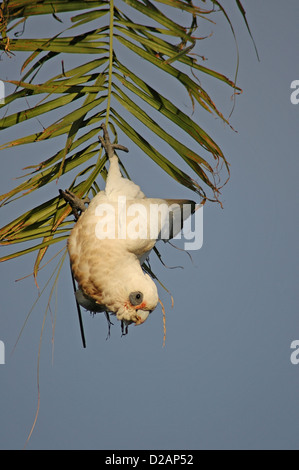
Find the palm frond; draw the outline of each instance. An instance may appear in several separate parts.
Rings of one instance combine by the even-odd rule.
[[[153,73],[161,74],[189,96],[193,108],[198,106],[229,124],[209,94],[195,77],[195,72],[229,87],[233,93],[241,91],[234,81],[218,71],[205,67],[193,53],[199,39],[195,35],[199,22],[211,21],[216,7],[230,21],[219,1],[213,0],[209,9],[203,0],[199,6],[194,6],[191,0],[124,0],[117,2],[88,0],[84,1],[50,0],[42,1],[17,0],[2,2],[0,8],[1,30],[0,50],[7,55],[25,53],[20,80],[7,80],[7,84],[14,85],[16,90],[5,98],[5,103],[0,106],[3,116],[0,120],[0,130],[20,128],[27,121],[32,120],[32,133],[0,145],[2,150],[52,139],[60,142],[54,153],[37,164],[27,166],[26,180],[0,197],[1,204],[9,204],[70,173],[74,176],[70,188],[79,196],[85,197],[91,190],[94,194],[98,189],[96,181],[99,175],[106,176],[106,158],[102,155],[97,136],[100,132],[102,120],[108,121],[116,140],[118,131],[122,131],[155,163],[176,181],[206,200],[219,201],[219,187],[229,178],[229,164],[220,147],[196,120],[181,109],[172,98],[154,87],[149,76],[124,64],[118,51],[123,51],[136,63],[142,61],[152,67]],[[1,245],[11,245],[22,242],[29,242],[31,247],[0,257],[2,261],[38,250],[34,273],[38,272],[41,261],[50,245],[66,239],[71,226],[70,209],[58,195],[16,218],[0,230]],[[30,18],[41,15],[50,15],[59,22],[60,14],[68,15],[71,25],[60,32],[43,38],[25,37],[13,33]],[[153,140],[167,143],[188,171],[184,171],[153,145],[149,138],[136,130],[135,122],[142,128],[146,129]],[[175,133],[172,129],[181,129],[196,150],[174,137]],[[79,63],[74,67],[65,67],[64,59],[75,53]],[[49,63],[54,73],[45,80],[38,78]],[[236,4],[250,32],[243,6],[236,0]],[[171,19],[173,13],[184,12],[182,23]],[[43,130],[34,128],[42,117],[48,123]],[[223,182],[219,180],[218,173],[221,166],[227,171]],[[169,8],[169,15],[163,14],[162,6]],[[169,123],[169,131],[157,116]],[[16,105],[18,110],[10,112],[12,105]],[[65,141],[61,147],[61,136]]]

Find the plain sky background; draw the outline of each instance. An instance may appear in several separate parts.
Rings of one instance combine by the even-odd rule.
[[[291,363],[291,341],[299,339],[298,316],[298,159],[299,105],[290,104],[291,82],[299,79],[299,5],[297,0],[243,1],[260,57],[260,63],[234,1],[225,2],[236,32],[240,53],[238,84],[243,89],[230,120],[236,132],[199,110],[199,124],[208,131],[224,151],[231,165],[231,179],[222,191],[223,210],[219,205],[207,203],[204,209],[204,242],[201,250],[192,252],[193,264],[187,255],[169,246],[162,248],[164,262],[170,266],[183,265],[185,269],[165,269],[153,255],[152,264],[158,276],[175,297],[172,309],[169,296],[163,289],[159,290],[166,309],[166,344],[163,348],[163,326],[161,308],[157,308],[143,326],[129,328],[129,336],[121,337],[119,324],[115,319],[110,339],[106,341],[107,325],[103,315],[91,316],[84,311],[84,320],[87,348],[82,347],[68,264],[64,264],[58,289],[54,349],[52,356],[52,319],[49,313],[44,330],[40,361],[40,409],[37,424],[27,448],[38,449],[299,449],[299,366]],[[1,295],[0,336],[6,347],[6,365],[0,365],[0,449],[18,449],[23,447],[33,422],[37,404],[37,362],[39,339],[48,296],[43,296],[33,311],[13,354],[12,350],[27,315],[37,295],[32,277],[16,284],[15,280],[31,272],[34,256],[1,264]],[[160,172],[158,167],[127,141],[121,141],[132,150],[126,158],[126,166],[131,176],[149,196],[194,197],[191,193]],[[207,65],[233,78],[236,64],[235,46],[228,24],[219,15],[216,26],[203,26],[205,33],[214,30],[213,37],[201,42],[199,52],[209,58]],[[20,175],[22,167],[51,155],[49,143],[45,157],[36,154],[35,147],[2,151],[0,181],[2,194],[14,186],[13,177]],[[227,117],[231,108],[231,90],[203,77],[211,94]],[[12,78],[20,68],[21,58],[8,59],[2,55],[0,65],[0,78]],[[1,226],[18,215],[17,206],[12,204],[1,209]],[[42,191],[33,197],[34,206],[49,196]],[[2,143],[14,138],[16,131],[0,137]],[[181,105],[191,113],[190,102],[182,96]],[[42,287],[51,271],[40,276]],[[44,19],[38,26],[46,37]],[[28,201],[24,200],[19,207],[29,209]],[[67,187],[63,180],[58,186]]]

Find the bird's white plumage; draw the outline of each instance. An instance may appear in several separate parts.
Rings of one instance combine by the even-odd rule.
[[[114,154],[112,158],[110,158],[110,166],[106,181],[105,194],[110,201],[117,201],[118,196],[126,196],[127,200],[141,199],[145,199],[145,194],[141,190],[139,186],[132,181],[128,179],[122,177],[119,166],[118,157]]]
[[[141,265],[156,243],[158,236],[151,237],[149,212],[151,204],[164,203],[170,205],[174,200],[151,199],[146,197],[138,185],[122,176],[119,168],[118,157],[114,154],[110,159],[110,165],[105,190],[98,193],[92,200],[87,209],[80,217],[72,231],[68,241],[68,247],[72,271],[79,286],[76,296],[78,303],[87,309],[96,312],[104,311],[116,314],[117,318],[128,324],[132,323],[139,324],[143,323],[151,312],[158,304],[158,294],[156,285],[150,277],[142,270]],[[126,229],[133,223],[135,207],[142,208],[146,222],[146,238],[129,238],[126,233],[126,238],[120,238],[118,220],[123,207],[119,205],[120,198],[125,198],[126,204],[125,210],[130,213],[131,208],[133,215],[126,218]],[[104,216],[106,225],[115,227],[115,239],[99,237],[98,228]],[[108,205],[113,209],[111,214],[100,210]],[[166,216],[160,216],[158,231],[160,231]],[[188,202],[176,200],[179,203]],[[142,214],[138,220],[142,220]]]

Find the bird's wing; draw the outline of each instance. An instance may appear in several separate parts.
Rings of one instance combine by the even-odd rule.
[[[159,238],[165,239],[165,240],[174,238],[181,231],[183,227],[184,222],[196,211],[199,206],[194,201],[185,199],[165,199],[166,203],[168,204],[169,210],[169,238],[163,238],[163,229]]]
[[[142,264],[149,255],[158,240],[162,240],[167,241],[177,236],[183,227],[184,221],[192,215],[198,207],[194,201],[183,199],[171,199],[143,198],[142,199],[127,200],[125,208],[126,214],[124,221],[126,228],[126,249],[137,256]]]
[[[194,213],[198,206],[194,201],[185,199],[166,199],[146,198],[143,203],[142,199],[140,203],[147,206],[147,212],[149,221],[148,226],[149,237],[158,240],[162,239],[166,241],[175,237],[182,230],[184,222]]]

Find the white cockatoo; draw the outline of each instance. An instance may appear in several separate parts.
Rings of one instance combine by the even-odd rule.
[[[76,295],[77,302],[91,312],[106,312],[107,319],[109,313],[115,314],[125,331],[130,323],[142,324],[156,307],[159,301],[158,293],[156,285],[149,275],[143,271],[142,265],[159,238],[169,239],[181,230],[184,218],[181,209],[186,205],[189,209],[189,215],[195,211],[195,202],[187,200],[159,199],[147,198],[137,184],[122,176],[114,149],[128,150],[121,146],[111,144],[106,128],[103,124],[104,138],[99,138],[109,158],[110,165],[107,177],[105,190],[99,192],[91,201],[87,209],[83,211],[70,234],[68,241],[68,248],[72,272],[78,284]],[[170,232],[160,236],[166,226]],[[158,213],[157,207],[164,209]]]

